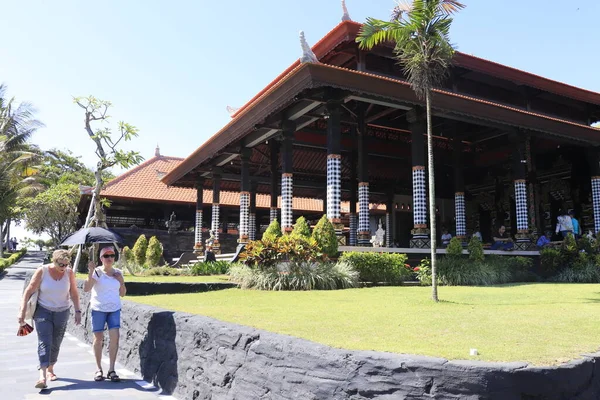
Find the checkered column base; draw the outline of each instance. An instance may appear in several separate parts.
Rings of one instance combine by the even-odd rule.
[[[468,237],[465,235],[458,235],[456,236],[460,241],[462,246],[465,248],[468,246]]]
[[[213,243],[212,248],[213,253],[216,254],[221,254],[220,244],[217,238]]]
[[[365,247],[372,247],[371,238],[371,233],[369,232],[359,232],[357,236],[358,244],[358,246]]]
[[[532,241],[528,239],[527,241],[521,241],[517,240],[514,245],[514,249],[517,250],[525,251],[536,250],[537,248],[536,244],[532,242]]]
[[[245,244],[249,242],[249,236],[245,235],[244,235],[239,238],[238,238],[237,242],[241,244]]]
[[[430,248],[431,244],[430,238],[428,236],[420,235],[415,235],[410,239],[410,243],[409,247],[412,248]]]
[[[198,254],[202,254],[204,251],[204,245],[200,242],[201,243],[196,243],[193,248],[193,252]]]

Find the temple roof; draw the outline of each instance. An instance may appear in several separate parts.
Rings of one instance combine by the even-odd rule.
[[[175,203],[196,203],[196,190],[189,188],[169,187],[161,181],[162,177],[180,164],[184,158],[163,156],[159,155],[151,158],[110,181],[101,192],[101,196],[110,199],[123,199],[141,201]],[[323,202],[319,199],[314,199],[294,197],[293,202],[293,209],[302,211],[321,212],[323,208]],[[220,204],[224,206],[239,206],[239,192],[221,191],[220,196]],[[270,208],[270,195],[257,194],[257,208]],[[204,189],[203,194],[203,204],[212,204],[212,191]],[[373,207],[384,210],[386,206],[378,205],[373,205]],[[277,202],[280,206],[280,198]],[[349,208],[346,203],[345,208]]]

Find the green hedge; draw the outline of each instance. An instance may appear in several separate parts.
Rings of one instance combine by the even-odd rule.
[[[7,268],[18,261],[20,259],[26,254],[27,250],[27,249],[24,248],[12,254],[7,258],[4,258],[0,259],[0,273],[1,273]]]
[[[230,263],[223,260],[219,260],[214,262],[199,262],[195,264],[190,267],[190,274],[198,276],[199,275],[216,275],[227,274],[229,271]]]
[[[412,270],[406,267],[407,258],[406,254],[366,252],[346,252],[341,255],[340,261],[346,262],[359,272],[359,279],[363,282],[371,282],[376,283],[380,282],[396,284],[412,279]]]
[[[532,264],[532,260],[524,257],[500,256],[489,255],[482,261],[475,261],[465,257],[461,258],[456,258],[446,257],[438,259],[438,280],[440,284],[447,285],[465,285],[482,286],[518,282],[534,281],[538,278],[530,272]],[[430,284],[431,280],[421,279],[423,284]]]

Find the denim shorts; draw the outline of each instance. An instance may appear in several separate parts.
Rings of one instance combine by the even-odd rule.
[[[92,324],[92,331],[95,333],[104,331],[106,325],[108,325],[108,329],[115,329],[120,328],[120,317],[121,309],[113,312],[107,312],[92,310],[91,316]]]

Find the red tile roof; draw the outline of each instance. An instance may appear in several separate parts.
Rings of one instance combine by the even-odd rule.
[[[162,177],[180,164],[184,158],[161,156],[156,156],[131,169],[109,182],[101,192],[101,196],[111,199],[125,199],[143,201],[153,201],[179,203],[196,203],[196,190],[189,188],[169,187],[161,181]],[[323,210],[323,200],[295,197],[293,201],[293,209],[304,211],[318,212]],[[240,206],[239,193],[222,191],[220,197],[221,204],[228,206]],[[265,194],[257,194],[257,208],[270,208],[270,196]],[[212,204],[212,190],[203,190],[203,204]],[[373,205],[373,209],[381,210],[381,205]],[[342,208],[348,209],[348,205],[343,203]],[[281,207],[281,201],[279,197],[277,206]]]

